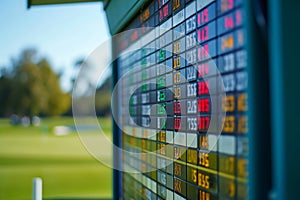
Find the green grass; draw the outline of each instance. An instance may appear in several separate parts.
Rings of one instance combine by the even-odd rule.
[[[56,117],[42,120],[42,124],[38,127],[33,127],[11,126],[8,120],[0,119],[0,199],[8,200],[13,199],[31,199],[32,185],[32,179],[40,176],[43,180],[43,195],[44,199],[96,199],[110,198],[112,195],[112,170],[99,162],[88,153],[81,142],[77,134],[73,133],[63,136],[56,136],[53,132],[53,128],[58,125],[73,125],[73,119],[69,118]],[[102,127],[106,135],[110,136],[111,130],[110,119],[100,119]],[[90,131],[87,135],[92,136],[98,134],[94,131]],[[107,159],[112,159],[110,155]]]

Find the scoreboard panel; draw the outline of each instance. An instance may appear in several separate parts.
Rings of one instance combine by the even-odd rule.
[[[122,81],[119,93],[119,119],[122,123],[121,132],[122,138],[120,147],[126,151],[121,155],[123,170],[121,180],[122,199],[199,199],[203,200],[220,199],[248,199],[248,112],[247,89],[248,85],[246,40],[244,18],[244,0],[155,0],[147,3],[141,11],[124,30],[131,30],[124,36],[120,37],[117,47],[121,57],[117,60],[118,78]],[[223,97],[219,118],[215,123],[222,124],[223,128],[220,136],[216,131],[208,132],[210,126],[214,126],[212,119],[212,103],[214,96],[220,95],[217,90],[209,91],[218,82],[217,73],[221,74],[224,91],[227,95]],[[138,153],[135,157],[129,152]],[[136,44],[141,48],[133,49]]]

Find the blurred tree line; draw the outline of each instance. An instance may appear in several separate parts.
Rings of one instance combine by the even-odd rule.
[[[83,67],[84,69],[84,73],[81,73],[81,80],[80,78],[81,83],[76,83],[79,84],[88,85],[88,87],[82,90],[83,94],[78,98],[76,100],[76,109],[81,113],[90,113],[95,110],[97,116],[100,117],[110,116],[111,114],[111,92],[112,80],[110,72],[109,74],[102,83],[103,84],[98,85],[98,87],[95,86],[96,82],[92,77],[91,73],[96,73],[97,75],[97,70],[94,68],[95,66],[91,66],[89,62],[83,58],[81,58],[76,61],[74,66],[75,68],[79,68]],[[89,103],[92,97],[95,101],[95,105],[89,106],[87,105],[88,101]],[[73,86],[75,83],[75,77],[73,80]],[[95,90],[96,87],[96,92]]]
[[[23,51],[18,59],[12,60],[12,65],[8,68],[2,69],[0,79],[0,117],[7,117],[12,114],[32,116],[37,115],[45,115],[49,116],[54,115],[60,115],[66,112],[70,109],[71,101],[70,95],[62,90],[59,82],[60,76],[53,71],[47,59],[38,57],[36,49],[27,49]]]
[[[111,115],[111,89],[112,81],[111,77],[108,77],[102,85],[96,90],[95,97],[95,105],[96,115],[99,116],[106,116]]]
[[[71,99],[71,94],[63,91],[60,85],[60,74],[55,73],[46,58],[40,57],[35,49],[27,49],[23,51],[17,59],[13,59],[10,66],[2,69],[0,73],[0,117],[8,117],[14,114],[21,116],[27,116],[31,117],[35,115],[43,116],[64,115],[72,116]],[[97,116],[108,116],[111,112],[110,106],[111,92],[111,80],[110,75],[97,89],[95,93],[95,110]],[[83,103],[79,105],[84,109],[87,107],[85,97],[82,97]],[[84,60],[82,59],[75,63],[75,67],[80,67]],[[89,77],[87,76],[85,81],[90,82]],[[86,98],[90,98],[88,94]],[[73,82],[74,85],[75,78]]]

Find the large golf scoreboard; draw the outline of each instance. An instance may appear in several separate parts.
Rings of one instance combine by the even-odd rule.
[[[120,147],[124,150],[120,158],[123,171],[120,180],[121,198],[126,199],[199,199],[204,200],[227,199],[248,199],[248,116],[247,89],[248,79],[247,70],[247,52],[245,48],[246,39],[243,0],[154,0],[144,5],[139,14],[134,17],[123,31],[129,30],[120,36],[117,47],[120,56],[117,62],[119,80],[121,85],[119,91],[119,115],[121,138]],[[221,104],[213,104],[214,99],[221,99]],[[219,106],[216,110],[212,106]]]

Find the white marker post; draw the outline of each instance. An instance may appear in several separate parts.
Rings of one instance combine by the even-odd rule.
[[[33,181],[33,187],[32,200],[42,200],[42,179],[40,178],[34,178]]]

